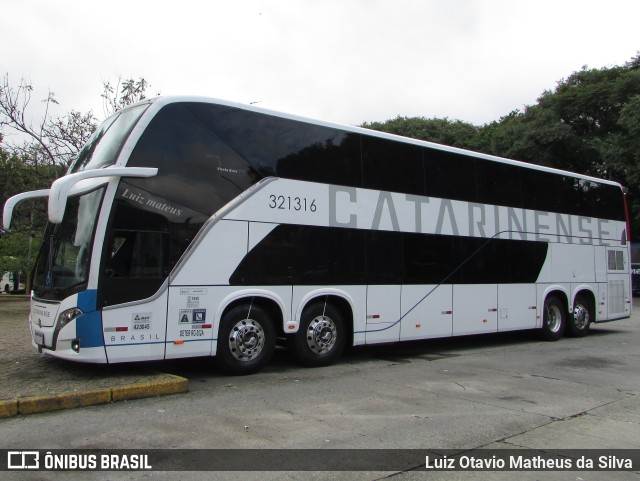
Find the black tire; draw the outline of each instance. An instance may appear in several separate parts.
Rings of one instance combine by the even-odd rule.
[[[331,304],[323,301],[311,304],[305,308],[302,314],[299,331],[294,336],[292,344],[292,351],[299,362],[305,366],[312,367],[327,366],[337,361],[344,349],[347,337],[344,320],[339,310]]]
[[[226,373],[240,375],[255,373],[269,363],[275,349],[276,339],[276,333],[273,323],[265,310],[258,306],[241,305],[232,309],[222,317],[218,335],[216,360],[218,367]]]
[[[588,301],[586,297],[578,295],[575,300],[572,314],[567,318],[566,330],[567,334],[572,337],[582,337],[587,334],[593,317],[593,312],[592,303]]]
[[[552,341],[557,341],[562,337],[565,328],[567,315],[563,302],[558,298],[554,296],[550,296],[545,301],[543,311],[543,324],[541,330],[542,335],[545,340]]]

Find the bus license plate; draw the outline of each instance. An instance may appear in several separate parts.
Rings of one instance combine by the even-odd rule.
[[[35,331],[34,336],[35,343],[39,346],[44,346],[44,333],[37,331]]]

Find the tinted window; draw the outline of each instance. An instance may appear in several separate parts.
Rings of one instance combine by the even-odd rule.
[[[130,158],[128,166],[158,167],[159,171],[157,176],[144,179],[131,179],[130,183],[151,192],[160,193],[166,199],[208,216],[212,214],[256,182],[259,176],[236,151],[225,143],[215,132],[215,125],[211,125],[206,116],[207,104],[170,104],[162,109],[151,122],[137,144]]]
[[[261,285],[278,284],[323,285],[329,282],[333,284],[364,284],[365,258],[365,239],[366,231],[287,225],[280,225],[248,253],[230,278],[230,284],[252,284]]]
[[[398,284],[401,280],[403,275],[402,234],[397,232],[377,231],[370,231],[367,233],[366,256],[366,282],[369,284]]]
[[[375,137],[363,137],[363,167],[364,187],[370,189],[413,194],[418,195],[425,195],[424,180],[424,173],[421,148],[417,146]]]
[[[502,163],[479,159],[476,163],[476,168],[478,192],[480,202],[487,204],[514,207],[522,207],[523,202],[520,175],[521,168],[516,166]]]
[[[294,179],[339,185],[362,187],[362,174],[360,148],[360,136],[356,134],[347,134],[334,131],[337,135],[324,142],[311,144],[298,151],[292,152],[278,160],[276,172],[277,176]]]
[[[476,160],[470,157],[433,149],[424,149],[424,159],[427,196],[475,202],[478,200],[476,181]]]
[[[531,169],[527,169],[522,171],[522,185],[524,200],[524,207],[531,210],[548,211],[556,211],[563,212],[568,210],[571,212],[571,204],[566,204],[564,209],[560,209],[560,194],[561,190],[560,177],[554,174]]]
[[[404,234],[405,274],[405,284],[433,284],[446,283],[460,263],[460,251],[458,238],[453,236],[438,236],[414,234]]]
[[[546,257],[548,243],[542,242],[504,240],[391,232],[305,226],[280,225],[248,253],[229,280],[231,285],[285,285],[290,284],[309,285],[372,284],[426,284],[531,283],[536,281]]]
[[[362,177],[360,155],[360,136],[335,129],[288,119],[228,107],[205,104],[189,104],[188,109],[196,115],[220,139],[244,160],[258,177],[275,176],[303,180],[353,186],[362,186]]]

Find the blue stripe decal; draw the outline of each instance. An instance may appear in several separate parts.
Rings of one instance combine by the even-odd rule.
[[[76,335],[80,340],[80,344],[81,348],[86,347],[99,347],[104,346],[104,340],[102,328],[102,315],[101,311],[97,311],[97,290],[92,289],[78,293],[77,298],[77,306],[84,314],[80,316],[76,319]]]
[[[136,346],[147,345],[164,344],[164,341],[158,341],[156,342],[144,342],[136,343],[116,344],[107,344],[106,347],[117,347]]]
[[[99,311],[94,311],[82,315],[76,318],[76,335],[80,340],[80,344],[81,348],[96,347],[104,346],[104,341],[102,329],[102,313]]]
[[[92,290],[88,290],[78,293],[78,299],[77,301],[79,310],[80,309],[85,313],[97,310],[97,290],[93,289]]]

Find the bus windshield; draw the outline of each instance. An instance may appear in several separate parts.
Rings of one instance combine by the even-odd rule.
[[[141,116],[148,107],[148,104],[137,106],[122,110],[113,115],[104,121],[96,130],[80,152],[77,158],[70,168],[68,173],[73,173],[85,170],[95,169],[114,164],[124,142],[135,125]]]
[[[64,217],[60,224],[49,223],[45,230],[43,242],[35,268],[34,289],[36,296],[44,299],[61,300],[74,292],[74,288],[80,289],[87,283],[89,263],[97,217],[105,189],[103,186],[91,192],[69,198]]]

